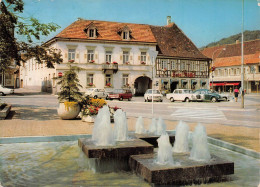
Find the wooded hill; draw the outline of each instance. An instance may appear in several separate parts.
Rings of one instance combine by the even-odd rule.
[[[209,44],[203,47],[201,47],[201,49],[205,48],[210,47],[221,45],[228,44],[232,44],[236,42],[236,40],[239,40],[241,43],[241,33],[238,34],[234,35],[233,35],[229,37],[225,38],[222,39],[216,42],[209,43]],[[244,41],[248,41],[258,39],[260,39],[260,30],[248,31],[247,29],[244,33]]]

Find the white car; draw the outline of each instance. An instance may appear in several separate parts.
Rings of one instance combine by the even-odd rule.
[[[148,100],[148,102],[153,100],[154,101],[162,102],[163,100],[163,95],[159,92],[161,91],[157,90],[148,89],[144,95],[144,99],[146,103]]]
[[[95,98],[95,99],[100,98],[106,98],[107,100],[108,96],[108,93],[103,89],[94,88],[90,88],[88,89],[87,89],[84,95],[87,96]]]
[[[9,94],[13,94],[14,93],[14,89],[7,88],[2,86],[1,84],[0,87],[0,95],[5,96],[3,95]]]
[[[171,102],[178,101],[184,101],[188,102],[192,100],[192,97],[193,91],[189,89],[176,89],[172,92],[174,93],[170,93],[166,95],[166,98],[170,100]]]

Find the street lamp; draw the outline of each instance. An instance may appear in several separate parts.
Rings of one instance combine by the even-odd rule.
[[[159,51],[149,50],[148,53],[150,57],[151,61],[152,69],[152,117],[154,113],[154,102],[153,97],[154,91],[153,93],[154,87],[154,72],[155,60],[157,56],[158,52]]]
[[[212,91],[213,89],[213,82],[214,74],[214,70],[212,70],[214,66],[213,67],[214,63],[214,60],[213,59],[215,52],[220,51],[218,50],[223,50],[223,51],[227,49],[225,48],[220,48],[218,49],[217,49],[213,52],[212,57],[212,68],[211,66],[212,74],[211,72],[212,78]]]
[[[241,93],[242,91],[241,96],[241,108],[244,108],[244,0],[242,0],[242,26],[241,30],[242,28],[241,35],[242,35],[241,38]]]

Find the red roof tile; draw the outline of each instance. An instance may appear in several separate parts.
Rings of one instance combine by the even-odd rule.
[[[155,43],[156,41],[154,36],[149,25],[141,24],[124,23],[112,22],[105,21],[85,20],[79,20],[73,23],[62,31],[55,37],[59,38],[80,39],[89,39],[87,35],[84,30],[89,24],[93,23],[93,25],[97,28],[98,32],[98,37],[94,40],[107,40],[118,41],[122,41],[122,37],[118,34],[118,30],[126,26],[131,30],[131,35],[132,37],[131,42],[151,42]]]
[[[207,57],[203,55],[187,36],[181,31],[176,24],[172,23],[166,26],[151,26],[152,31],[157,41],[158,45],[159,56],[160,55],[174,57],[193,58],[198,59],[207,58]]]

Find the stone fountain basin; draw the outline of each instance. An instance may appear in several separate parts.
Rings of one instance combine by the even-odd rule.
[[[154,147],[150,144],[142,140],[138,139],[131,139],[127,141],[122,141],[116,142],[116,145],[110,146],[99,146],[95,145],[91,139],[92,138],[84,138],[78,140],[78,144],[79,146],[88,158],[100,158],[98,159],[107,158],[123,158],[128,159],[131,155],[148,154],[153,153]]]
[[[131,169],[136,173],[141,176],[150,183],[159,184],[169,184],[182,185],[206,181],[206,182],[211,181],[219,181],[224,180],[223,176],[227,175],[234,174],[234,163],[220,158],[214,155],[211,155],[212,159],[208,162],[204,162],[194,161],[189,159],[189,154],[174,154],[174,162],[179,164],[177,165],[161,165],[154,163],[155,157],[156,159],[156,154],[148,154],[144,155],[132,155],[129,160],[129,165]]]
[[[134,132],[130,132],[127,134],[131,137],[143,140],[149,143],[150,144],[151,144],[156,148],[158,147],[158,143],[157,140],[160,136],[161,135],[145,134],[137,134]],[[175,140],[175,134],[172,132],[167,132],[169,136],[169,140],[172,145],[173,145],[173,144]]]

